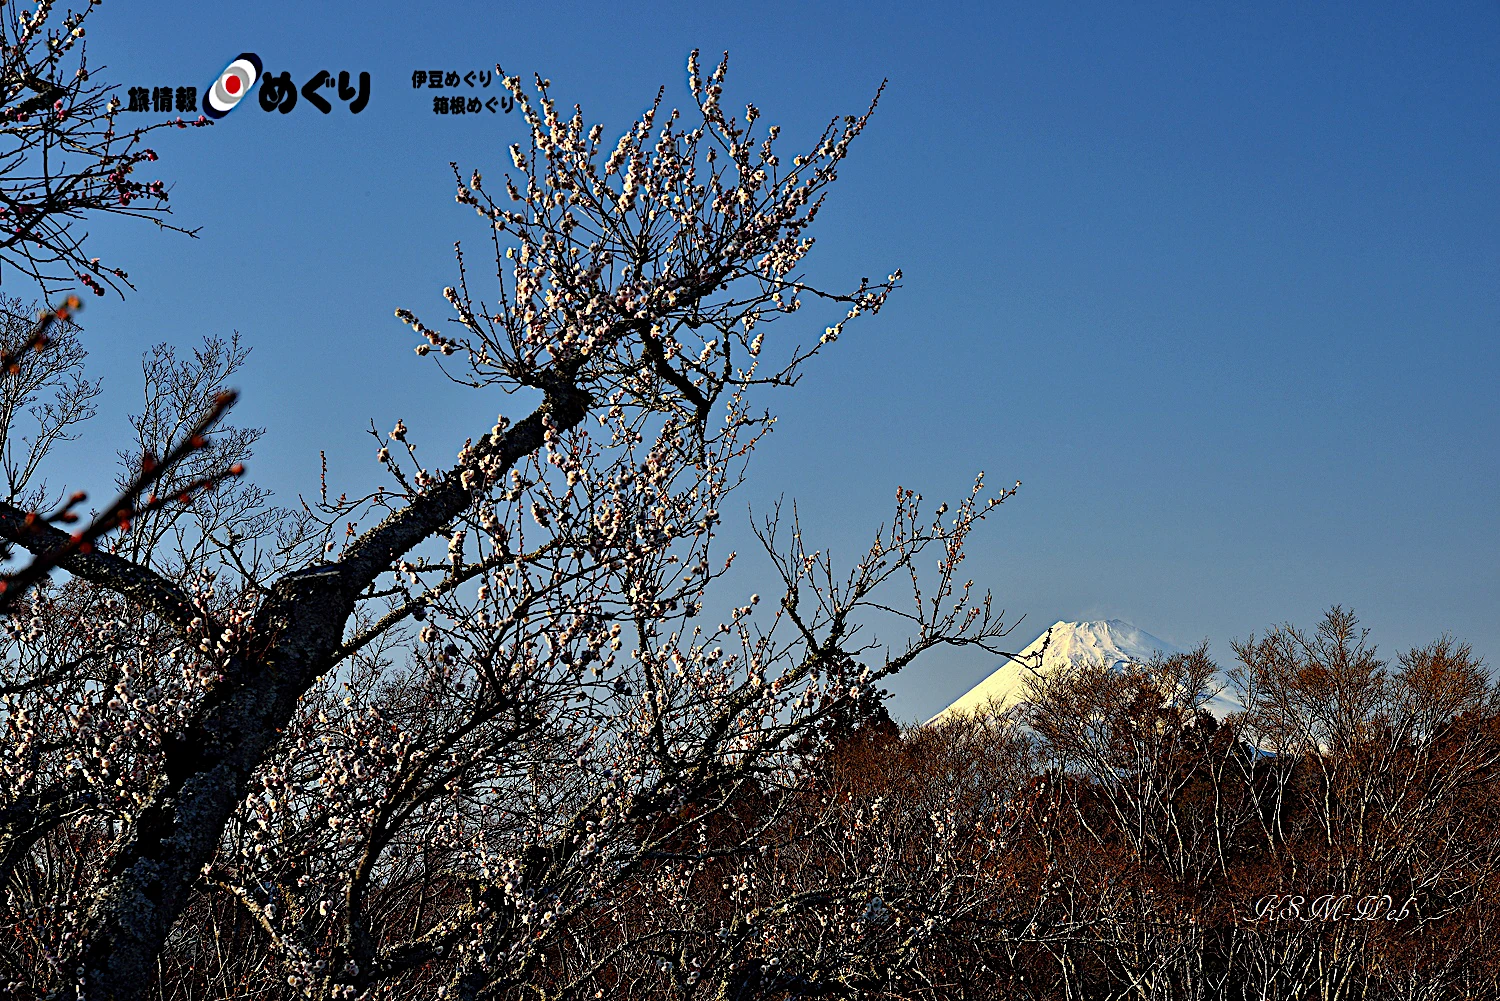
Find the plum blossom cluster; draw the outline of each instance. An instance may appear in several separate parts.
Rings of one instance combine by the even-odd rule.
[[[691,116],[663,109],[661,95],[609,151],[603,144],[603,126],[586,126],[579,107],[564,121],[546,80],[537,79],[535,96],[523,89],[519,77],[501,75],[530,129],[529,148],[511,147],[512,172],[490,187],[476,170],[465,181],[455,168],[458,202],[470,206],[490,226],[497,253],[504,242],[501,279],[490,301],[475,298],[460,249],[460,283],[445,290],[458,330],[443,336],[405,308],[396,315],[425,338],[417,353],[465,354],[470,382],[514,388],[537,385],[537,370],[564,366],[607,393],[636,393],[646,385],[701,419],[725,389],[760,382],[783,384],[820,345],[835,339],[850,319],[879,310],[901,275],[838,294],[809,287],[796,272],[813,243],[806,233],[841,162],[873,112],[832,123],[807,152],[783,166],[777,126],[755,133],[760,111],[748,104],[743,120],[727,116],[719,101],[728,57],[702,82],[695,53],[690,62]],[[810,348],[788,347],[775,370],[760,370],[767,321],[797,311],[808,296],[842,304],[844,313]]]

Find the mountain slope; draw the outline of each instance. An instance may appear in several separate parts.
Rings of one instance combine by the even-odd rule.
[[[1020,653],[1021,658],[1034,655],[1047,646],[1038,673],[1046,676],[1059,665],[1100,662],[1112,668],[1131,662],[1148,662],[1157,651],[1169,655],[1183,650],[1122,620],[1113,619],[1081,622],[1058,621]],[[953,714],[971,713],[997,702],[1004,709],[1024,697],[1026,681],[1033,671],[1014,660],[1009,660],[928,722],[937,722]],[[1216,686],[1222,689],[1205,707],[1218,718],[1241,708],[1228,685],[1228,678],[1220,678]]]

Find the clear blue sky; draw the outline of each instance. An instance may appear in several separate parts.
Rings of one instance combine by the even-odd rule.
[[[157,338],[188,346],[203,334],[239,330],[254,346],[238,420],[268,428],[251,473],[286,501],[315,488],[320,447],[338,489],[374,481],[368,426],[404,418],[418,438],[449,453],[500,409],[500,401],[448,390],[391,313],[399,305],[439,315],[456,239],[483,237],[471,212],[454,205],[448,160],[498,175],[520,130],[518,115],[441,119],[409,82],[415,68],[492,69],[550,76],[556,94],[618,131],[666,84],[669,101],[684,102],[686,53],[732,51],[727,104],[752,100],[791,136],[810,136],[828,116],[861,110],[883,76],[891,86],[821,219],[817,273],[855,278],[904,268],[907,286],[777,406],[782,417],[743,501],[795,496],[811,532],[852,556],[889,510],[896,484],[955,497],[982,467],[993,484],[1026,483],[975,546],[970,572],[1025,621],[1016,648],[1056,618],[1121,617],[1179,644],[1207,638],[1225,662],[1230,641],[1284,620],[1311,626],[1329,603],[1353,605],[1387,653],[1450,632],[1500,659],[1500,198],[1500,10],[1493,3],[1408,5],[684,4],[277,3],[216,5],[111,2],[90,18],[90,59],[123,85],[206,85],[230,57],[249,49],[300,83],[320,69],[371,72],[375,89],[363,114],[266,114],[251,102],[211,129],[174,132],[157,144],[180,223],[203,227],[196,242],[123,224],[95,226],[96,251],[127,267],[140,290],[126,302],[94,300],[82,319],[107,397],[92,441],[117,445],[119,421],[138,399],[138,355]],[[898,716],[926,716],[991,670],[991,657],[943,656],[894,684]],[[103,492],[111,472],[74,451],[68,482]]]

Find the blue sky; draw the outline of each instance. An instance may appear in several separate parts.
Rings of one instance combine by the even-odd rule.
[[[151,343],[239,331],[254,347],[237,419],[268,428],[251,473],[286,501],[315,488],[320,448],[340,489],[374,482],[368,421],[387,429],[399,416],[433,447],[454,448],[501,409],[501,401],[449,389],[392,315],[398,305],[437,316],[454,273],[452,242],[484,237],[472,214],[454,205],[448,161],[498,174],[521,131],[518,115],[440,118],[409,84],[413,69],[492,69],[548,75],[558,96],[617,133],[666,85],[668,101],[686,102],[686,53],[732,51],[726,103],[754,102],[791,137],[812,136],[829,116],[860,111],[883,77],[891,84],[824,212],[813,271],[832,280],[905,270],[905,286],[875,320],[859,322],[796,392],[773,401],[781,417],[742,501],[796,497],[810,534],[852,557],[889,511],[896,484],[956,497],[982,468],[993,485],[1023,480],[1023,490],[976,539],[969,570],[1022,624],[1017,649],[1055,619],[1119,617],[1183,645],[1207,638],[1225,663],[1230,641],[1284,620],[1311,626],[1330,603],[1353,606],[1388,653],[1449,632],[1500,659],[1500,348],[1500,7],[1479,3],[1416,11],[1394,5],[508,4],[278,3],[215,7],[111,2],[90,17],[90,61],[123,85],[206,85],[232,56],[249,49],[300,83],[321,69],[371,72],[374,89],[365,112],[265,114],[251,101],[212,129],[172,132],[156,144],[180,224],[203,227],[197,241],[112,222],[94,225],[95,252],[127,268],[140,290],[125,300],[92,300],[83,321],[106,396],[89,452],[75,447],[60,476],[102,493],[111,473],[86,455],[111,454],[139,390],[139,355]],[[993,658],[944,654],[892,684],[899,717],[927,716],[985,675]]]

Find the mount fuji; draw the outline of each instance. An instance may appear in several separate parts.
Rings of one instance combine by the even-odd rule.
[[[1148,663],[1157,652],[1168,655],[1185,651],[1121,619],[1076,622],[1058,621],[1017,655],[1022,658],[1033,657],[1046,647],[1040,666],[1035,673],[1044,676],[1060,666],[1096,662],[1113,669],[1129,663]],[[994,703],[1006,709],[1025,697],[1027,679],[1033,676],[1032,669],[1013,659],[1006,662],[928,722],[934,723],[959,714],[971,714]],[[1243,708],[1233,694],[1227,678],[1220,676],[1212,686],[1220,690],[1204,705],[1209,712],[1219,719]]]

